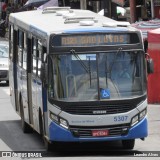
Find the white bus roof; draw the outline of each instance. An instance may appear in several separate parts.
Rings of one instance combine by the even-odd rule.
[[[115,28],[115,30],[125,29],[126,31],[129,30],[130,27],[116,27],[117,23],[118,22],[114,20],[100,15],[96,13],[86,10],[72,10],[72,13],[67,14],[69,13],[63,12],[64,16],[61,16],[57,15],[58,14],[61,12],[57,11],[57,13],[43,13],[43,10],[32,10],[34,11],[29,11],[13,13],[10,14],[9,21],[15,25],[27,31],[34,32],[38,32],[42,34],[42,32],[45,36],[53,33],[57,34],[58,33],[63,33],[67,31],[71,31],[82,30],[82,31],[89,28],[89,29],[93,30],[97,28],[101,28],[102,32],[106,28],[108,27],[111,30]],[[63,17],[66,16],[69,15],[75,17],[95,17],[95,19],[93,20],[98,21],[93,24],[91,24],[92,20],[87,21],[83,21],[82,24],[78,23],[74,23],[70,22],[71,23],[65,23],[65,20],[67,20]],[[106,25],[107,23],[108,25],[108,26]],[[103,25],[104,23],[104,27]]]

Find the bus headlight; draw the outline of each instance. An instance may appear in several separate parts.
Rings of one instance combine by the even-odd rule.
[[[139,117],[138,115],[137,115],[133,117],[131,122],[131,126],[132,126],[138,123]]]
[[[57,124],[59,121],[59,120],[58,116],[54,114],[51,112],[50,111],[50,116],[51,120],[55,121]]]
[[[141,113],[140,111],[139,118],[141,120],[145,117],[147,113],[147,109],[143,110]]]
[[[50,112],[50,119],[58,124],[64,128],[67,129],[69,128],[68,122],[64,119],[60,117],[59,116],[54,114],[55,113]]]
[[[65,128],[68,129],[68,125],[67,121],[61,118],[60,119],[60,125]]]
[[[143,119],[146,115],[147,113],[147,108],[146,108],[138,114],[132,118],[131,122],[131,126],[133,126]]]

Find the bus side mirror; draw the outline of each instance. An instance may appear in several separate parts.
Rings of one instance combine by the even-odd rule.
[[[48,73],[47,75],[48,72],[47,71],[48,67],[47,63],[42,63],[41,66],[41,79],[44,86],[45,87],[49,86],[48,85]]]
[[[147,73],[149,74],[154,73],[154,64],[153,59],[149,58],[148,60],[147,58]]]

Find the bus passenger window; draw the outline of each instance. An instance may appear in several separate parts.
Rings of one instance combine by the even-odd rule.
[[[32,64],[33,68],[32,67],[33,71],[32,73],[36,74],[36,68],[37,70],[36,63],[36,57],[33,57],[33,66]]]
[[[32,53],[33,60],[32,65],[32,74],[33,72],[36,76],[37,70],[37,56],[36,58],[37,54],[37,40],[35,39],[33,39]]]
[[[22,66],[22,62],[23,58],[22,55],[23,57],[22,53],[22,49],[20,48],[18,48],[18,62],[19,66]]]
[[[23,40],[24,42],[23,36],[24,38],[24,34],[20,29],[18,32],[18,62],[19,66],[21,66],[22,68],[23,62],[22,64],[23,60],[23,42],[24,44]]]
[[[11,34],[9,36],[10,40],[10,44],[9,57],[11,60],[13,57],[13,43],[14,45],[13,39],[14,29],[12,25],[10,25],[10,30],[9,34]]]
[[[38,64],[38,77],[40,77],[41,73],[41,65],[42,51],[42,44],[40,40],[38,40],[38,46],[37,50],[38,48],[37,52]]]
[[[26,71],[27,65],[26,66],[27,58],[27,40],[26,33],[24,33],[23,39],[24,37],[23,42],[24,42],[23,47],[24,45],[23,52],[23,67]]]
[[[23,50],[23,67],[26,71],[26,64],[27,58],[27,54],[26,50]]]
[[[37,50],[37,40],[35,39],[33,39],[33,56],[37,57],[36,56]]]

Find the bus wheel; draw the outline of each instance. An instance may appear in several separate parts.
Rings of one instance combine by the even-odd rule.
[[[31,133],[33,131],[31,127],[25,122],[24,117],[24,113],[23,106],[22,97],[20,100],[20,109],[21,119],[21,123],[22,129],[24,133]]]
[[[133,140],[122,140],[122,144],[124,149],[133,149],[135,144],[135,139],[131,139]]]

